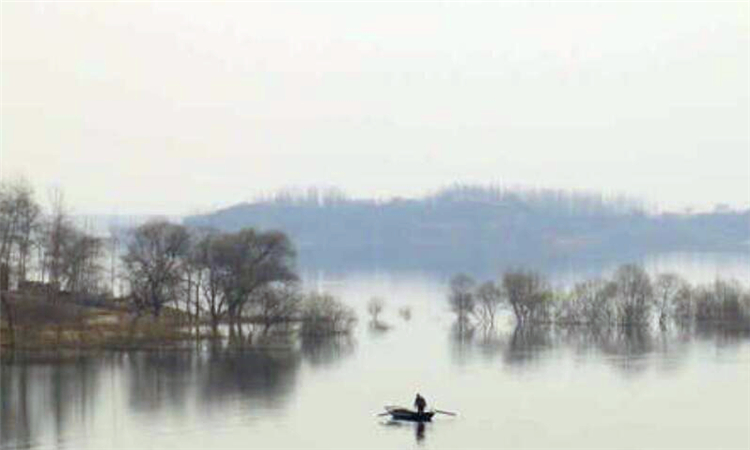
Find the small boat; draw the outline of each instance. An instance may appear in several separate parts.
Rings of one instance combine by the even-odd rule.
[[[400,420],[418,422],[427,422],[431,420],[435,413],[435,411],[426,411],[421,413],[407,408],[392,406],[385,406],[386,414],[389,414],[393,420]]]

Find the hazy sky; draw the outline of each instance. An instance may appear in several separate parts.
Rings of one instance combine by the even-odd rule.
[[[750,204],[750,16],[747,2],[674,3],[400,4],[100,3],[37,4],[2,2],[2,176],[27,176],[43,196],[49,186],[60,185],[77,213],[182,213],[237,202],[284,187],[319,185],[340,187],[355,196],[415,196],[456,181],[583,189],[634,194],[672,209],[692,205],[704,208],[719,202],[746,207]]]

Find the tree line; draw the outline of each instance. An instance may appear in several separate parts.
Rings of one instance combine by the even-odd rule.
[[[45,211],[36,199],[32,187],[24,180],[0,183],[0,278],[3,282],[0,291],[7,292],[14,286],[17,291],[43,295],[53,304],[65,299],[75,303],[102,306],[123,305],[137,317],[149,315],[158,320],[168,307],[195,323],[210,323],[215,331],[224,322],[236,324],[245,320],[260,323],[267,329],[279,323],[302,322],[301,332],[307,335],[336,333],[349,330],[356,320],[353,310],[328,294],[301,292],[295,267],[296,252],[290,239],[280,231],[261,231],[247,227],[235,232],[223,232],[212,229],[189,227],[164,220],[153,220],[107,238],[98,236],[75,223],[65,206],[61,191],[52,191],[49,211]],[[119,259],[118,274],[127,288],[119,298],[114,298],[112,273],[108,285],[103,260],[109,247],[110,257]],[[3,305],[9,318],[13,316],[4,295]],[[121,243],[123,247],[120,255],[117,248]]]
[[[694,286],[678,274],[663,273],[652,276],[639,265],[626,264],[621,266],[609,277],[586,280],[578,283],[569,289],[554,290],[541,273],[528,270],[513,270],[503,273],[498,281],[486,281],[480,284],[466,274],[458,274],[451,279],[448,301],[460,325],[482,324],[489,327],[494,326],[498,311],[509,310],[518,326],[539,324],[580,325],[598,328],[614,326],[639,327],[657,325],[663,329],[672,324],[688,325],[719,324],[738,330],[750,331],[750,291],[735,280],[718,279],[712,283]]]
[[[594,258],[622,262],[639,259],[648,253],[671,251],[746,251],[745,243],[750,239],[750,211],[720,211],[702,214],[652,214],[641,202],[624,197],[572,191],[457,185],[421,198],[353,199],[336,190],[288,191],[205,214],[186,217],[184,223],[193,226],[209,226],[228,231],[236,231],[248,226],[264,229],[281,229],[299,244],[299,261],[307,267],[336,269],[342,267],[363,269],[374,266],[392,269],[425,269],[451,275],[458,270],[491,273],[515,263],[533,267],[553,266],[568,261],[584,262]]]
[[[50,208],[46,212],[35,198],[34,191],[29,183],[22,179],[14,181],[0,183],[0,290],[7,290],[12,284],[23,288],[30,280],[46,283],[53,297],[60,291],[72,292],[83,294],[100,292],[102,288],[101,269],[101,258],[104,246],[104,240],[76,224],[66,209],[62,192],[56,189],[49,192]]]
[[[157,318],[165,306],[170,305],[179,308],[196,321],[205,316],[215,329],[222,321],[233,324],[246,320],[261,323],[266,330],[275,324],[298,321],[303,323],[302,334],[330,334],[347,330],[356,320],[353,311],[328,294],[302,294],[294,266],[295,252],[292,242],[284,233],[277,231],[257,231],[249,227],[236,232],[221,232],[210,229],[194,229],[165,221],[150,221],[132,230],[123,262],[133,304],[138,313],[148,312]]]

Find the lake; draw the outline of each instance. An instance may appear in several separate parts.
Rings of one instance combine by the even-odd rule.
[[[180,351],[108,352],[78,355],[22,355],[2,365],[0,383],[0,441],[2,448],[59,448],[82,449],[123,448],[395,448],[455,449],[462,448],[750,448],[750,340],[717,330],[683,331],[679,329],[592,333],[588,331],[543,327],[517,331],[509,314],[503,314],[495,330],[458,330],[446,302],[447,278],[426,273],[374,271],[356,273],[304,272],[305,284],[309,289],[330,291],[358,310],[360,321],[352,337],[316,342],[289,343],[269,337],[263,350],[216,348],[206,344]],[[695,282],[707,282],[719,274],[750,281],[750,262],[747,255],[677,255],[661,255],[642,261],[649,270],[675,270]],[[388,404],[410,405],[417,391],[423,394],[431,407],[458,412],[457,416],[440,415],[423,427],[410,423],[394,423],[376,415]],[[567,285],[578,279],[614,269],[603,264],[599,269],[561,270],[549,274],[552,284]],[[368,299],[380,295],[387,303],[381,320],[391,328],[370,326],[365,310]],[[400,317],[398,309],[411,307],[411,320]]]

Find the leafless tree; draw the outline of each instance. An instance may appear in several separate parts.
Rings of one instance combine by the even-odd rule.
[[[382,312],[385,306],[385,303],[383,299],[379,297],[372,297],[367,304],[367,308],[368,312],[371,316],[374,323],[378,323],[378,317]]]
[[[603,327],[612,324],[616,321],[616,312],[614,302],[614,284],[605,281],[600,279],[594,279],[577,283],[574,287],[572,293],[572,299],[577,305],[576,312],[577,316],[570,318],[570,322],[584,323],[593,327]]]
[[[188,228],[189,247],[184,258],[182,269],[183,283],[183,291],[184,309],[195,322],[199,322],[203,304],[201,299],[204,286],[204,280],[207,273],[206,266],[208,262],[206,256],[210,242],[210,237],[216,233],[212,230],[204,229]]]
[[[285,234],[276,231],[258,232],[252,229],[245,229],[236,233],[224,234],[215,237],[211,243],[212,248],[211,253],[212,261],[217,271],[217,280],[223,295],[227,314],[231,321],[237,320],[245,304],[256,290],[274,282],[296,281],[297,277],[292,267],[295,254],[291,243]]]
[[[721,323],[734,327],[741,323],[744,329],[750,330],[750,292],[746,289],[736,280],[724,280],[718,279],[706,286],[699,286],[694,292],[695,309],[694,320],[698,323]]]
[[[4,265],[7,271],[11,266],[12,261],[15,257],[16,280],[20,283],[26,280],[31,252],[40,223],[41,208],[34,198],[33,187],[24,178],[12,181],[0,183],[0,265]]]
[[[460,325],[468,324],[470,316],[475,312],[475,303],[474,288],[476,284],[474,279],[465,274],[458,274],[451,279],[450,284],[449,302],[452,310],[457,316],[458,321]]]
[[[70,217],[65,205],[63,192],[60,189],[54,188],[49,191],[49,198],[51,206],[51,210],[48,218],[45,222],[43,243],[44,249],[44,260],[43,264],[42,277],[46,274],[52,289],[53,298],[55,298],[56,292],[59,288],[63,270],[63,259],[64,243],[69,236],[73,229]]]
[[[136,228],[131,235],[123,261],[126,269],[135,306],[139,313],[145,310],[150,310],[155,317],[159,316],[164,306],[177,300],[179,296],[179,289],[182,278],[182,268],[189,244],[188,232],[183,226],[159,220],[146,223]]]
[[[207,232],[201,236],[199,240],[195,242],[191,253],[200,274],[201,282],[199,286],[201,301],[210,317],[214,332],[217,332],[218,327],[220,320],[224,317],[227,307],[227,301],[222,288],[222,281],[228,277],[219,263],[217,243],[218,237],[218,233]]]
[[[519,325],[523,325],[532,322],[544,320],[547,312],[546,306],[549,302],[551,297],[551,292],[547,286],[546,281],[538,273],[519,270],[504,273],[502,281],[503,288]]]
[[[649,318],[650,308],[653,296],[653,288],[649,276],[642,267],[632,264],[627,264],[618,268],[613,277],[613,282],[615,286],[618,312],[618,321],[624,325],[642,325],[646,324]]]
[[[296,283],[290,282],[284,282],[280,283],[271,283],[256,290],[252,300],[249,304],[251,311],[263,326],[263,331],[267,332],[273,325],[281,323],[289,323],[298,313],[302,298]]]
[[[678,275],[673,273],[666,273],[657,275],[654,285],[654,302],[659,315],[659,324],[661,328],[665,328],[667,323],[668,318],[672,315],[672,312],[675,307],[676,300],[683,290],[688,287],[687,282]]]
[[[482,322],[487,326],[492,327],[494,326],[496,313],[503,300],[503,292],[494,282],[488,281],[479,286],[476,292],[476,297],[478,301],[478,306],[479,316]]]
[[[99,263],[103,247],[103,240],[71,226],[66,226],[61,234],[62,239],[60,253],[59,281],[64,289],[72,293],[91,293],[99,291],[101,280],[101,267]]]
[[[278,298],[279,292],[261,291],[272,286],[282,286],[297,279],[292,267],[295,254],[290,241],[283,233],[271,231],[258,233],[250,228],[234,233],[205,232],[196,242],[192,254],[192,258],[200,280],[200,290],[202,301],[215,329],[224,317],[236,322],[247,303],[260,302],[259,308],[272,316],[271,306]]]
[[[356,314],[352,308],[344,304],[329,294],[321,294],[313,293],[308,295],[301,306],[301,317],[302,325],[301,332],[303,336],[324,336],[350,332],[356,321]]]

